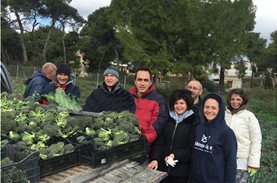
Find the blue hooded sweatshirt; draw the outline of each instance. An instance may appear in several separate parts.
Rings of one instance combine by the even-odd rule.
[[[26,80],[24,84],[27,85],[27,86],[23,95],[24,98],[31,96],[36,93],[40,95],[45,86],[47,86],[51,80],[50,80],[40,71],[35,71],[32,75],[32,77],[27,80]]]
[[[203,105],[205,104],[206,100],[212,98],[219,102],[219,111],[215,119],[209,122],[207,120],[204,116],[203,107],[201,109],[201,123],[197,126],[196,131],[196,135],[194,147],[192,155],[191,164],[191,181],[194,183],[235,183],[236,173],[236,158],[237,146],[236,139],[234,133],[227,125],[225,121],[225,115],[224,104],[222,99],[219,95],[215,94],[209,94],[203,98]]]

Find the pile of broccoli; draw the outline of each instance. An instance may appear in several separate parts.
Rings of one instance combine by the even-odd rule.
[[[1,95],[1,135],[6,137],[13,143],[31,148],[40,152],[40,157],[43,159],[54,157],[73,150],[74,148],[71,143],[69,150],[66,144],[49,144],[49,140],[53,138],[68,138],[74,135],[79,134],[75,139],[79,142],[86,141],[89,139],[91,143],[102,145],[104,148],[108,148],[127,143],[131,141],[136,140],[140,137],[140,132],[136,115],[127,111],[119,112],[103,112],[98,116],[78,115],[72,116],[69,112],[71,111],[58,109],[56,105],[44,105],[38,104],[34,98],[30,97],[23,99],[3,93]],[[53,151],[54,149],[60,149],[54,152]],[[62,146],[64,150],[60,150]]]

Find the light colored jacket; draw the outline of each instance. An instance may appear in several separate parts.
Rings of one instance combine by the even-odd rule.
[[[237,141],[238,146],[237,157],[240,158],[244,158],[248,159],[248,166],[258,168],[260,167],[261,148],[262,136],[260,126],[258,121],[254,114],[246,109],[244,109],[234,114],[232,114],[228,108],[226,108],[225,115],[225,119],[228,126],[234,131]]]

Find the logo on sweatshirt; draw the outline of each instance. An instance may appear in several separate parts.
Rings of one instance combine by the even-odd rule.
[[[194,148],[201,151],[209,153],[212,153],[213,147],[213,146],[208,143],[207,143],[210,138],[212,137],[208,136],[205,136],[207,135],[203,134],[201,140],[201,142],[197,142],[197,140],[194,145]]]
[[[207,142],[210,137],[209,135],[207,138],[207,135],[206,137],[204,133],[201,140],[203,143],[207,143]]]

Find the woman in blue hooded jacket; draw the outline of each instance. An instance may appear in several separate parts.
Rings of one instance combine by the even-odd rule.
[[[222,99],[219,95],[215,94],[209,94],[203,98],[203,106],[201,110],[201,123],[197,126],[196,130],[196,134],[194,148],[192,153],[191,166],[191,183],[235,183],[236,175],[236,158],[237,144],[234,132],[228,127],[225,121],[225,113],[224,104]]]

